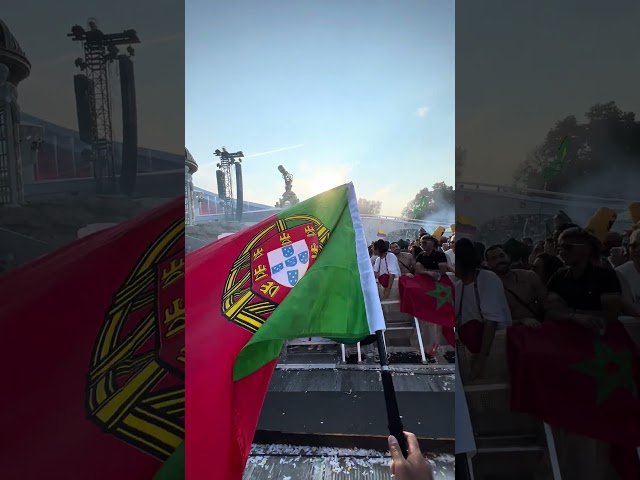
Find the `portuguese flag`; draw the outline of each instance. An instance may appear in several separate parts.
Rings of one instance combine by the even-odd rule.
[[[509,327],[507,334],[507,352],[511,384],[511,405],[513,411],[530,414],[554,426],[576,434],[597,439],[611,444],[612,463],[624,480],[640,478],[640,467],[636,450],[640,445],[640,400],[638,388],[640,384],[640,366],[637,348],[621,323],[616,322],[609,324],[604,336],[595,335],[590,331],[577,325],[548,322],[537,330],[521,326]]]
[[[242,477],[269,382],[284,340],[305,337],[325,337],[354,343],[384,327],[382,311],[352,184],[347,184],[313,197],[234,235],[218,241],[187,255],[186,289],[189,312],[187,319],[187,415],[186,466],[187,478],[214,478],[238,480]]]
[[[49,479],[140,480],[151,479],[184,438],[184,200],[180,198],[160,208],[112,228],[92,234],[12,272],[0,277],[0,319],[4,341],[3,356],[8,362],[3,374],[4,393],[0,402],[2,409],[2,460],[0,478],[35,480]]]
[[[454,329],[455,325],[455,307],[454,296],[455,288],[447,275],[442,275],[439,281],[428,275],[417,274],[412,277],[403,276],[399,278],[400,311],[411,315],[419,320],[443,326],[443,335],[451,346],[455,345]]]

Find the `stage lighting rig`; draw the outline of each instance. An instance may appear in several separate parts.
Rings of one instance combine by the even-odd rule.
[[[92,84],[92,96],[90,104],[93,129],[92,156],[94,163],[94,173],[98,186],[98,190],[115,192],[117,188],[116,180],[117,168],[114,151],[112,125],[111,100],[111,89],[108,72],[108,66],[121,55],[117,46],[128,45],[127,51],[133,56],[131,44],[138,44],[140,40],[135,30],[130,29],[117,33],[106,34],[99,29],[96,18],[88,18],[87,23],[87,28],[77,25],[72,26],[71,32],[66,35],[74,41],[83,43],[84,58],[77,58],[74,63],[82,72],[86,72],[86,76]],[[103,184],[106,176],[111,187]]]
[[[241,164],[244,155],[242,151],[231,153],[227,151],[225,147],[214,150],[214,155],[220,158],[220,162],[215,165],[218,169],[216,174],[218,179],[218,193],[220,198],[224,203],[225,216],[228,220],[233,218],[235,213],[236,220],[240,221],[242,217],[243,205],[242,171]],[[237,190],[235,207],[233,200],[233,183],[231,171],[231,165],[235,164],[236,182]]]

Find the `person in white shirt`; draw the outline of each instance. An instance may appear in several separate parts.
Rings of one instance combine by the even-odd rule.
[[[496,330],[504,329],[512,325],[511,315],[501,279],[493,271],[481,269],[476,272],[475,278],[467,277],[470,283],[466,283],[462,280],[456,280],[456,312],[460,311],[460,325],[470,320],[482,318],[483,321],[496,323]],[[475,290],[476,284],[481,304],[478,306],[475,296]]]
[[[461,239],[456,242],[456,255],[457,259],[456,272],[458,279],[455,284],[456,324],[458,331],[467,323],[471,321],[482,322],[481,338],[477,339],[480,345],[479,352],[474,355],[471,374],[472,380],[483,376],[487,357],[491,349],[496,330],[506,328],[512,324],[511,315],[501,279],[494,273],[488,270],[481,269],[481,260],[475,247],[469,239]]]
[[[631,234],[628,247],[629,261],[619,266],[615,270],[621,283],[623,303],[623,313],[636,317],[640,317],[640,228],[636,228]]]
[[[401,273],[397,258],[394,254],[388,251],[389,247],[385,241],[381,239],[374,243],[373,253],[377,257],[375,261],[373,269],[378,282],[382,300],[390,299],[392,297],[399,297],[399,295],[396,284],[394,289],[395,278],[400,277]],[[388,275],[388,281],[386,286],[382,285],[381,278],[379,278],[384,275]],[[394,293],[392,296],[392,288]]]
[[[455,273],[455,235],[452,235],[448,243],[449,247],[448,249],[444,251],[447,258],[448,273],[450,272]]]
[[[370,259],[372,266],[374,266],[377,258],[375,254],[374,253],[373,246],[373,242],[368,248]]]

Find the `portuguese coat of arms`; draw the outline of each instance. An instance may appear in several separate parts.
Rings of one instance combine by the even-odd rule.
[[[295,215],[276,221],[256,234],[245,247],[233,265],[226,282],[222,302],[222,313],[229,320],[253,333],[257,331],[293,287],[298,284],[308,270],[313,265],[329,237],[330,232],[317,218],[306,215]]]
[[[180,219],[173,224],[149,247],[113,299],[94,348],[86,385],[86,405],[89,418],[104,431],[162,460],[166,460],[184,439],[184,364],[185,360],[184,249],[184,219]]]

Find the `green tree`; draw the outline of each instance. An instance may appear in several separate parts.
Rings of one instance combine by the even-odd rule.
[[[416,195],[414,199],[409,202],[402,212],[403,218],[414,219],[422,219],[429,215],[445,208],[451,208],[455,207],[455,192],[453,186],[447,186],[445,182],[439,182],[432,185],[431,191],[427,186],[420,190]]]
[[[585,181],[609,171],[613,167],[617,167],[624,171],[640,162],[640,122],[636,122],[634,112],[624,112],[613,102],[593,105],[585,115],[587,121],[581,124],[576,117],[572,115],[560,120],[547,134],[543,142],[532,150],[518,167],[514,175],[515,183],[520,186],[540,189],[545,188],[551,191],[564,191],[570,188],[576,193],[588,194],[593,192],[580,190],[580,186],[589,184]],[[559,156],[559,148],[566,137],[567,152],[562,162]]]
[[[381,201],[368,200],[363,198],[358,198],[358,208],[361,215],[379,215],[381,210]]]

